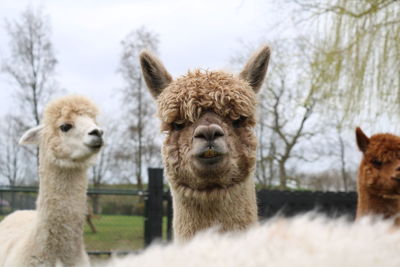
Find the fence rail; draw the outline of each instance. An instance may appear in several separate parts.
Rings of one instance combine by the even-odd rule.
[[[120,234],[122,239],[143,238],[144,242],[144,246],[146,246],[156,239],[160,239],[164,236],[169,241],[172,237],[172,199],[169,191],[165,191],[163,187],[163,173],[162,169],[148,169],[148,176],[149,179],[148,190],[122,189],[109,189],[89,188],[87,193],[92,199],[101,197],[102,201],[122,201],[125,206],[133,205],[133,200],[137,201],[141,201],[144,211],[139,223],[135,227],[142,227],[142,234],[131,235],[137,237],[128,237],[124,232]],[[257,196],[259,216],[260,220],[268,219],[278,214],[284,216],[292,216],[297,214],[314,210],[332,216],[346,216],[350,218],[354,218],[356,208],[357,192],[327,192],[293,191],[262,190],[257,192]],[[0,214],[6,214],[15,209],[19,209],[23,206],[30,209],[34,208],[35,199],[38,191],[38,187],[22,187],[0,186]],[[94,216],[112,217],[116,224],[121,225],[122,221],[116,219],[125,220],[125,227],[128,227],[138,220],[131,216],[111,216],[106,213]],[[102,248],[92,252],[90,253],[96,255],[103,254],[110,254],[110,249],[106,249]],[[4,208],[4,203],[8,201],[18,204],[7,211]],[[89,238],[93,238],[96,242],[96,237],[94,233],[85,233]],[[115,236],[114,229],[104,230],[109,232],[109,237]],[[125,247],[120,251],[126,251],[130,243],[127,243]],[[112,204],[106,211],[114,211]],[[102,222],[96,221],[100,228]],[[162,222],[166,215],[166,221]],[[114,200],[118,198],[123,200]]]
[[[257,192],[259,218],[266,219],[274,216],[277,214],[284,216],[293,216],[304,212],[315,211],[332,217],[343,216],[349,217],[350,219],[355,217],[356,206],[357,202],[357,192],[332,192],[310,191],[289,191],[267,190],[262,190]]]
[[[127,189],[115,189],[93,188],[88,188],[87,194],[90,195],[129,195],[146,196],[148,192],[147,190]],[[4,186],[0,186],[0,192],[15,192],[34,193],[38,193],[38,187],[32,186],[6,186],[2,185]],[[167,191],[164,192],[167,193]]]

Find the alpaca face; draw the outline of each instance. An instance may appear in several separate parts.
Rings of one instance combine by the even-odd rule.
[[[188,192],[193,196],[208,194],[227,189],[242,182],[250,177],[255,165],[256,141],[253,129],[255,125],[255,117],[256,95],[253,89],[245,82],[230,74],[219,72],[209,72],[195,71],[178,79],[165,88],[158,98],[158,110],[159,116],[162,120],[162,131],[167,134],[163,147],[163,157],[170,184],[179,191]]]
[[[270,53],[268,46],[255,53],[250,59],[238,77],[224,72],[216,72],[195,70],[174,81],[159,60],[147,52],[141,53],[141,62],[143,74],[150,91],[156,99],[158,106],[158,115],[162,122],[162,131],[167,134],[163,147],[163,159],[170,184],[175,191],[193,197],[205,197],[220,191],[225,191],[241,183],[249,178],[254,169],[256,149],[256,138],[254,134],[256,98],[256,94],[260,88],[266,72]]]
[[[360,179],[359,184],[368,189],[371,194],[378,195],[395,195],[400,194],[400,137],[389,134],[380,134],[374,135],[370,138],[366,137],[364,133],[358,128],[356,133],[358,146],[363,153],[363,159],[360,168]]]
[[[92,156],[92,155],[97,153],[103,145],[103,137],[102,139],[103,132],[94,119],[87,116],[77,116],[72,120],[65,121],[61,119],[58,128],[51,129],[50,146],[52,148],[52,152],[55,158],[60,159],[74,161],[80,161]]]
[[[256,140],[253,129],[253,125],[249,124],[244,117],[234,120],[228,117],[222,117],[213,112],[208,111],[201,115],[199,119],[193,123],[186,121],[179,127],[174,126],[175,122],[171,123],[168,127],[162,128],[168,133],[163,146],[163,156],[170,183],[176,190],[187,193],[194,197],[207,194],[214,194],[219,191],[228,189],[240,183],[249,178],[254,169],[255,164]]]
[[[24,134],[20,141],[21,144],[37,144],[40,148],[40,153],[60,167],[65,167],[70,168],[87,166],[93,163],[94,156],[98,153],[103,144],[103,131],[97,124],[94,114],[94,108],[91,103],[87,99],[79,97],[66,97],[49,105],[44,114],[43,124],[30,130]]]

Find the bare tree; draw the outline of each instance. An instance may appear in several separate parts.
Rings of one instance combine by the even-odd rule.
[[[14,90],[14,94],[16,103],[20,108],[21,113],[20,118],[24,125],[23,130],[40,124],[40,118],[45,104],[57,90],[57,84],[54,79],[55,73],[55,67],[57,63],[53,50],[53,46],[50,37],[51,33],[48,18],[42,14],[41,10],[35,10],[29,5],[17,20],[11,21],[6,21],[6,28],[9,38],[9,43],[10,57],[2,61],[1,70],[9,79]],[[38,148],[27,148],[24,150],[36,155],[36,168],[38,163]]]
[[[334,159],[331,165],[332,170],[336,170],[339,174],[337,176],[341,182],[342,187],[339,189],[346,191],[353,190],[354,188],[353,184],[354,180],[350,175],[350,170],[355,168],[356,164],[352,156],[351,150],[356,149],[354,143],[355,143],[353,130],[344,118],[344,113],[337,110],[336,114],[331,113],[327,116],[325,122],[328,129],[325,133],[325,144],[321,145],[326,151],[321,151],[321,155],[325,155]],[[329,108],[327,104],[325,108]]]
[[[46,16],[42,14],[41,10],[35,10],[28,6],[18,19],[14,21],[6,21],[6,28],[9,38],[10,57],[4,60],[1,67],[2,72],[6,74],[10,79],[14,86],[15,90],[16,101],[24,112],[24,116],[28,119],[26,123],[30,126],[40,125],[40,115],[45,104],[54,92],[57,87],[54,79],[55,71],[55,67],[57,63],[53,50],[53,46],[50,37],[50,24]]]
[[[286,189],[288,180],[287,169],[287,163],[289,159],[296,157],[299,159],[305,159],[299,155],[295,155],[294,150],[296,145],[303,140],[301,139],[313,137],[314,133],[311,129],[306,129],[306,124],[313,112],[316,101],[314,100],[306,101],[302,103],[294,100],[291,91],[294,88],[288,88],[285,84],[285,78],[281,78],[280,85],[269,85],[266,89],[270,96],[268,103],[268,107],[265,108],[266,116],[270,118],[270,122],[267,126],[275,137],[273,146],[270,147],[271,155],[270,155],[264,159],[270,162],[272,157],[279,168],[279,189]],[[292,111],[288,113],[288,109],[292,109]]]
[[[119,122],[115,121],[108,120],[102,123],[106,142],[100,153],[97,158],[97,162],[91,169],[90,181],[91,185],[95,188],[100,188],[104,184],[108,182],[112,182],[113,180],[118,179],[118,175],[122,172],[121,167],[118,163],[116,159],[117,148],[119,144],[117,140],[119,139],[120,133],[118,129],[118,123]],[[93,211],[96,214],[100,213],[100,207],[99,203],[100,199],[100,195],[91,195]]]
[[[340,162],[341,176],[343,184],[344,191],[348,192],[348,176],[346,168],[347,168],[346,163],[345,156],[346,158],[346,152],[345,147],[346,149],[345,142],[342,132],[342,128],[341,127],[337,127],[337,134],[339,146],[339,154]]]
[[[15,186],[20,183],[23,179],[24,169],[23,148],[18,145],[19,133],[22,127],[21,122],[14,117],[10,115],[6,115],[2,120],[4,123],[1,128],[1,138],[2,142],[0,144],[0,160],[1,162],[0,173],[6,180],[9,186]]]
[[[29,182],[29,175],[33,176],[33,172],[29,170],[36,166],[28,159],[31,155],[21,146],[18,143],[21,131],[24,127],[23,122],[16,117],[11,115],[5,115],[1,121],[4,122],[0,126],[0,176],[9,186],[13,187]],[[11,192],[11,206],[15,207],[16,196],[15,192]]]
[[[306,188],[311,190],[324,191],[341,191],[343,187],[341,179],[340,174],[337,169],[332,169],[314,173],[300,173],[294,174],[298,181],[301,181],[301,187]],[[355,179],[349,179],[348,184],[348,189],[354,191],[355,189]],[[348,173],[349,177],[355,177],[357,172],[353,170]]]
[[[288,172],[288,162],[292,160],[299,162],[310,160],[310,156],[304,157],[298,149],[300,144],[311,139],[319,130],[309,122],[315,112],[315,107],[318,102],[316,92],[314,89],[318,81],[318,77],[308,75],[310,71],[308,59],[303,53],[302,48],[302,43],[297,40],[293,41],[287,40],[278,40],[273,43],[273,56],[271,60],[271,66],[260,99],[258,132],[260,132],[259,141],[258,170],[257,177],[261,177],[267,174],[267,180],[264,176],[264,186],[269,187],[277,183],[280,189],[284,189],[288,187],[289,180],[293,180]],[[273,181],[275,176],[278,176],[278,181]],[[258,178],[259,181],[263,179]]]
[[[256,128],[256,135],[258,140],[257,157],[256,171],[255,176],[257,180],[259,185],[264,189],[272,187],[273,179],[277,174],[277,170],[274,157],[276,150],[275,140],[276,138],[273,132],[272,133],[265,123],[267,123],[265,119],[261,119],[258,124]],[[266,100],[261,100],[262,104]],[[260,116],[262,113],[260,111]],[[265,137],[268,136],[268,138]]]
[[[127,36],[122,42],[122,52],[120,60],[120,65],[118,70],[125,82],[125,86],[122,91],[123,95],[123,102],[125,110],[124,120],[127,121],[125,130],[127,140],[128,150],[124,145],[124,151],[120,151],[119,156],[120,159],[133,159],[137,184],[140,189],[142,188],[143,180],[142,168],[144,168],[143,159],[149,160],[154,157],[159,157],[159,153],[154,153],[155,140],[156,140],[154,128],[155,120],[154,116],[155,110],[153,102],[143,80],[138,58],[139,53],[144,49],[148,49],[155,53],[157,52],[159,43],[158,36],[145,28],[141,27],[127,35]],[[159,151],[159,147],[155,149]]]

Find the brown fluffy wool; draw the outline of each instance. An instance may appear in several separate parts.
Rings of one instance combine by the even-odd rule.
[[[175,121],[188,121],[192,123],[198,120],[203,112],[211,110],[222,117],[228,117],[234,120],[238,119],[241,115],[248,118],[250,126],[254,126],[255,122],[256,97],[254,92],[246,81],[237,79],[231,74],[223,72],[218,72],[195,70],[171,83],[160,95],[157,99],[158,105],[158,115],[161,120],[168,124]]]
[[[395,218],[396,225],[400,225],[400,219],[398,218],[400,210],[400,137],[390,134],[378,134],[374,135],[369,138],[364,134],[360,128],[356,128],[356,136],[358,147],[363,153],[363,158],[359,167],[358,184],[358,197],[357,218],[372,214],[382,216],[385,218]]]
[[[223,231],[228,231],[244,229],[257,222],[257,211],[254,182],[252,176],[255,168],[256,156],[256,138],[254,133],[256,104],[256,93],[261,85],[267,69],[269,57],[269,47],[263,47],[249,61],[239,76],[220,71],[194,70],[177,79],[173,80],[159,60],[147,52],[141,54],[142,69],[146,82],[158,105],[158,116],[162,122],[161,129],[167,134],[162,149],[163,158],[166,174],[170,185],[173,198],[174,216],[173,220],[174,236],[176,240],[187,240],[191,238],[199,231],[212,227],[216,227]],[[198,151],[202,151],[205,140],[209,140],[203,134],[213,129],[218,133],[218,137],[209,142],[215,142],[215,147],[225,151],[221,160],[215,165],[202,165]]]

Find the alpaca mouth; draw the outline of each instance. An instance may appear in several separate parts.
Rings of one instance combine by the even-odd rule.
[[[222,153],[215,149],[211,148],[207,148],[207,149],[196,155],[196,158],[202,163],[209,165],[217,164],[218,163],[223,159],[224,155],[224,153]]]
[[[100,144],[96,145],[88,146],[94,149],[100,149],[102,146],[102,144]]]
[[[98,150],[103,146],[103,142],[102,140],[98,140],[100,141],[93,142],[89,144],[86,144],[86,146],[94,150]]]
[[[205,158],[211,158],[216,157],[222,154],[216,151],[217,150],[211,149],[210,148],[208,149],[201,154],[200,157]]]
[[[184,183],[179,183],[178,186],[180,188],[184,191],[190,191],[193,193],[195,192],[208,194],[213,192],[217,192],[226,191],[235,186],[236,185],[238,185],[236,183],[223,185],[218,183],[210,183],[206,185],[198,187],[199,188],[194,188]]]

